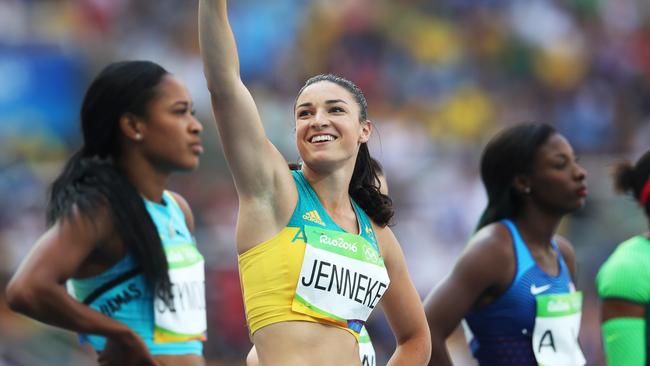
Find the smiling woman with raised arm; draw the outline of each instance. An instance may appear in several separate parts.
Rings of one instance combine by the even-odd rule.
[[[249,330],[262,366],[323,365],[360,365],[358,345],[359,332],[370,313],[380,302],[397,339],[397,347],[389,363],[396,365],[424,365],[428,361],[430,350],[429,334],[421,302],[409,277],[401,249],[388,224],[393,212],[391,201],[378,190],[376,173],[372,168],[367,143],[373,127],[368,119],[366,101],[360,90],[348,80],[332,75],[319,75],[308,80],[298,94],[295,105],[296,141],[303,164],[301,170],[290,171],[284,158],[267,138],[255,104],[249,92],[240,79],[238,59],[234,37],[228,23],[226,0],[202,0],[199,7],[199,31],[206,76],[222,145],[239,195],[239,212],[236,238],[242,287]]]
[[[376,353],[369,334],[364,325],[359,335],[359,355],[362,366],[376,366]],[[388,196],[388,187],[385,175],[382,166],[377,159],[371,158],[371,164],[377,175],[377,184],[378,182],[380,192]],[[253,346],[248,354],[246,358],[246,366],[259,366],[259,361],[255,347]],[[296,170],[300,169],[300,164],[291,163],[290,166],[292,170]]]
[[[441,366],[452,365],[445,346],[445,340],[464,318],[472,352],[481,366],[535,365],[574,366],[584,365],[585,361],[577,341],[580,324],[582,295],[575,290],[575,256],[571,245],[564,239],[556,235],[557,227],[564,216],[583,206],[587,192],[585,183],[586,171],[578,164],[570,143],[547,124],[523,124],[505,130],[492,139],[485,148],[481,160],[481,176],[488,195],[488,205],[479,222],[477,231],[449,274],[424,301],[431,332],[432,344],[432,357],[430,365]]]

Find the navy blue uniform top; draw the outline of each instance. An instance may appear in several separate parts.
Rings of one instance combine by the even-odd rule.
[[[556,243],[552,240],[552,245],[557,254],[560,271],[557,276],[552,276],[546,273],[537,265],[514,223],[507,218],[499,222],[507,227],[511,235],[516,259],[516,273],[508,289],[499,297],[488,305],[480,309],[468,312],[464,318],[469,329],[470,347],[474,356],[478,361],[480,365],[498,365],[502,366],[517,365],[537,365],[532,346],[532,338],[536,315],[536,295],[567,293],[575,291],[570,272]]]

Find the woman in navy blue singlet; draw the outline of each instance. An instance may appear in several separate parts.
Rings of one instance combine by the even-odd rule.
[[[203,258],[196,248],[193,235],[194,223],[188,204],[180,195],[164,190],[170,175],[175,172],[194,170],[203,151],[200,136],[203,126],[194,116],[191,98],[184,84],[159,65],[148,61],[127,61],[110,64],[93,80],[85,95],[81,110],[82,147],[69,159],[60,175],[53,182],[47,207],[48,229],[38,240],[7,286],[7,299],[11,308],[41,322],[79,333],[81,341],[90,345],[96,352],[100,366],[205,366],[202,349],[206,331]]]
[[[432,357],[429,365],[452,365],[444,341],[462,321],[471,350],[480,365],[583,365],[585,361],[577,341],[580,324],[582,294],[574,289],[575,257],[571,243],[555,234],[562,217],[582,207],[587,193],[585,181],[586,171],[578,164],[570,143],[548,124],[521,124],[502,131],[487,144],[481,159],[481,176],[488,195],[488,204],[468,245],[457,261],[451,273],[439,283],[424,302],[432,338]]]

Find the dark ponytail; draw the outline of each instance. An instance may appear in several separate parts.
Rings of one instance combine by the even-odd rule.
[[[629,162],[621,162],[614,167],[613,177],[614,179],[614,186],[617,192],[624,194],[629,194],[633,196],[636,201],[643,205],[644,210],[647,216],[650,217],[650,198],[646,197],[646,199],[644,206],[641,201],[645,197],[642,197],[643,192],[649,184],[650,176],[650,151],[648,151],[633,165]]]
[[[634,194],[635,178],[635,172],[634,167],[631,163],[626,161],[627,162],[621,162],[614,166],[614,170],[613,174],[615,191],[622,194],[629,194],[633,195],[638,198],[638,194]]]
[[[379,184],[378,175],[375,168],[372,163],[372,159],[367,144],[363,142],[360,146],[349,188],[349,194],[354,200],[374,222],[382,227],[387,226],[394,214],[394,211],[391,199],[379,191]],[[334,83],[342,87],[352,94],[360,109],[359,121],[364,124],[367,119],[367,102],[361,90],[352,82],[342,77],[330,74],[321,74],[308,79],[298,93],[299,96],[304,90],[308,86],[318,82],[325,81]]]
[[[487,225],[505,218],[514,218],[519,215],[523,202],[520,193],[516,192],[512,185],[515,177],[521,174],[530,174],[533,168],[536,153],[539,149],[556,131],[552,126],[546,124],[528,123],[505,129],[490,140],[484,150],[481,159],[481,177],[488,196],[488,204],[481,217],[477,226],[477,231]]]
[[[353,174],[349,188],[349,194],[362,209],[372,218],[374,222],[382,227],[387,226],[394,215],[394,211],[390,197],[380,192],[379,182],[380,182],[378,173],[373,165],[371,156],[366,143],[362,143],[360,147],[357,157]]]
[[[101,210],[106,209],[114,227],[124,244],[139,264],[146,282],[158,297],[167,302],[171,299],[171,286],[166,258],[158,232],[145,206],[143,198],[115,163],[120,154],[122,143],[118,119],[128,113],[145,118],[147,105],[157,94],[156,87],[168,72],[157,64],[146,61],[132,61],[111,64],[102,71],[91,84],[84,98],[81,115],[81,125],[84,141],[83,147],[70,158],[62,172],[52,184],[47,209],[47,221],[50,226],[57,221],[70,219],[75,214],[93,221]]]

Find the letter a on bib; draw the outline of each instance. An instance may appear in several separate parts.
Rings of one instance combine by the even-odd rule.
[[[572,293],[540,295],[536,297],[537,307],[537,314],[532,339],[534,352],[538,365],[543,366],[583,366],[586,362],[578,343],[578,336],[581,318],[582,296],[581,291]]]

